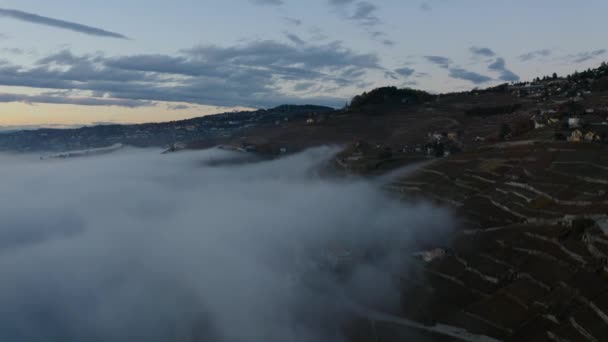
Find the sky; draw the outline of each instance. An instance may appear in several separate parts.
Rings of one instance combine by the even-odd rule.
[[[381,86],[410,87],[435,92],[458,91],[535,78],[556,72],[561,75],[597,66],[608,57],[604,36],[606,25],[602,15],[608,10],[608,2],[599,0],[580,2],[564,0],[511,1],[507,2],[476,0],[183,0],[166,1],[156,0],[0,0],[0,127],[68,126],[101,123],[131,123],[173,120],[235,110],[271,107],[285,103],[342,106],[356,94]]]

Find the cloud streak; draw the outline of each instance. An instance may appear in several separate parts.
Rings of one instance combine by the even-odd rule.
[[[442,56],[424,56],[425,59],[429,62],[433,64],[437,65],[442,68],[446,68],[447,69],[452,62],[450,58]]]
[[[123,39],[130,39],[122,34],[94,27],[81,24],[43,16],[32,13],[11,9],[0,8],[0,17],[7,17],[26,22],[68,30],[93,36]]]
[[[451,78],[465,80],[471,82],[475,84],[481,84],[486,83],[493,80],[492,78],[472,71],[461,68],[450,68],[449,71],[449,75]]]

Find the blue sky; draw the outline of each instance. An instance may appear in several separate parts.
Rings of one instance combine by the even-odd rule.
[[[0,0],[0,126],[62,124],[85,124],[95,122],[137,122],[170,120],[241,108],[269,107],[283,103],[312,103],[339,106],[356,94],[378,86],[389,85],[418,88],[435,92],[463,90],[536,77],[555,72],[563,74],[599,65],[608,55],[603,37],[606,25],[602,15],[608,11],[608,2],[596,0],[580,2],[560,0],[514,1],[450,0],[407,1],[403,0],[181,0],[171,1],[149,0],[53,0]]]

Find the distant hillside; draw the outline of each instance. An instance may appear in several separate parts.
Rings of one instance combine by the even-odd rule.
[[[178,142],[185,143],[195,140],[205,139],[226,138],[232,137],[235,133],[241,129],[304,118],[333,111],[334,109],[327,107],[311,105],[283,105],[275,108],[252,111],[224,113],[171,122],[138,124],[134,125],[102,125],[72,129],[49,129],[25,130],[0,134],[0,150],[19,151],[63,151],[96,148],[117,144],[122,144],[142,147],[155,146],[167,146]]]

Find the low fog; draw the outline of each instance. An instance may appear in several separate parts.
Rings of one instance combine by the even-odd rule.
[[[158,150],[123,150],[110,155],[61,160],[39,160],[36,156],[0,155],[0,340],[14,342],[61,341],[159,341],[276,342],[343,341],[343,324],[353,317],[353,307],[399,309],[399,275],[410,274],[404,261],[426,241],[443,236],[452,221],[448,212],[425,203],[405,204],[389,197],[374,180],[323,178],[315,170],[336,151],[330,148],[321,148],[276,160],[242,164],[224,162],[241,157],[229,151],[213,150],[160,155]]]

